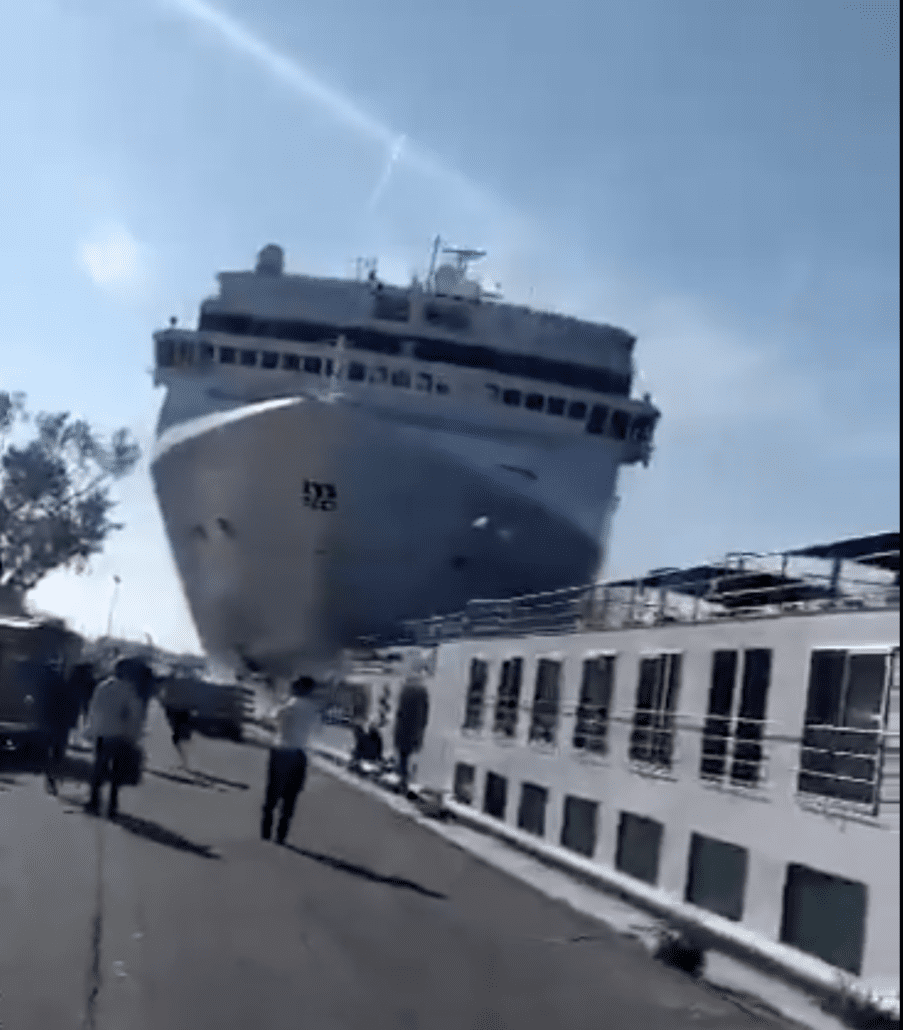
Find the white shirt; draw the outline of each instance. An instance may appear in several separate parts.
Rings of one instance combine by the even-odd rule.
[[[91,739],[102,737],[124,738],[136,743],[141,739],[145,716],[145,707],[131,683],[110,676],[98,685],[93,695],[89,709],[86,735]]]
[[[308,697],[294,697],[278,709],[275,719],[277,725],[276,744],[277,749],[302,750],[306,749],[312,732],[318,720],[318,709]]]

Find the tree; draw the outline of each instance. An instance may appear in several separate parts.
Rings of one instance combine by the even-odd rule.
[[[140,457],[140,449],[127,429],[118,429],[105,444],[85,420],[71,418],[70,413],[40,413],[32,418],[25,409],[25,394],[0,391],[0,600],[19,600],[50,572],[67,566],[84,573],[91,556],[99,552],[110,533],[123,527],[109,518],[115,504],[109,493],[112,483],[132,471]],[[15,428],[30,423],[34,424],[33,438],[18,445],[12,441]]]

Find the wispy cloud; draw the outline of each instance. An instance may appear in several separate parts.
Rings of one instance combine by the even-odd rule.
[[[421,147],[414,145],[407,138],[364,110],[360,105],[312,73],[299,61],[280,52],[240,22],[205,0],[161,0],[183,15],[210,29],[233,50],[255,61],[273,77],[289,87],[300,96],[318,106],[347,128],[364,138],[383,145],[391,152],[390,162],[374,195],[377,200],[396,162],[401,161],[410,169],[440,183],[446,189],[454,191],[458,199],[477,206],[499,207],[499,201],[491,197],[486,190]]]
[[[124,225],[115,222],[97,225],[87,237],[80,242],[77,253],[79,263],[96,285],[106,289],[119,290],[123,289],[132,290],[146,286],[149,271],[146,253],[142,246]]]

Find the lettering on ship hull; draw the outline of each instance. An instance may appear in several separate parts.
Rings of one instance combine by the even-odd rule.
[[[324,511],[334,511],[337,506],[337,493],[335,484],[304,480],[303,499],[304,506],[313,510]]]

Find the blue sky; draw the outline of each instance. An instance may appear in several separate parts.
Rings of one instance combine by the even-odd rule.
[[[617,576],[714,557],[728,550],[766,550],[899,526],[899,4],[829,0],[649,0],[514,4],[267,0],[127,0],[30,0],[7,11],[0,46],[0,122],[3,126],[0,273],[4,334],[0,350],[0,388],[26,390],[32,408],[75,411],[106,431],[127,424],[149,450],[160,395],[150,382],[151,333],[173,314],[190,323],[220,268],[249,268],[260,245],[279,241],[293,270],[344,275],[358,255],[377,256],[385,278],[403,280],[426,265],[433,234],[490,250],[484,272],[510,299],[621,324],[637,334],[638,390],[650,389],[663,412],[653,464],[623,473],[608,569]],[[197,646],[155,507],[146,466],[116,489],[126,525],[84,576],[53,574],[36,589],[32,600],[94,634],[106,628],[114,572],[122,578],[113,629],[175,647]]]

